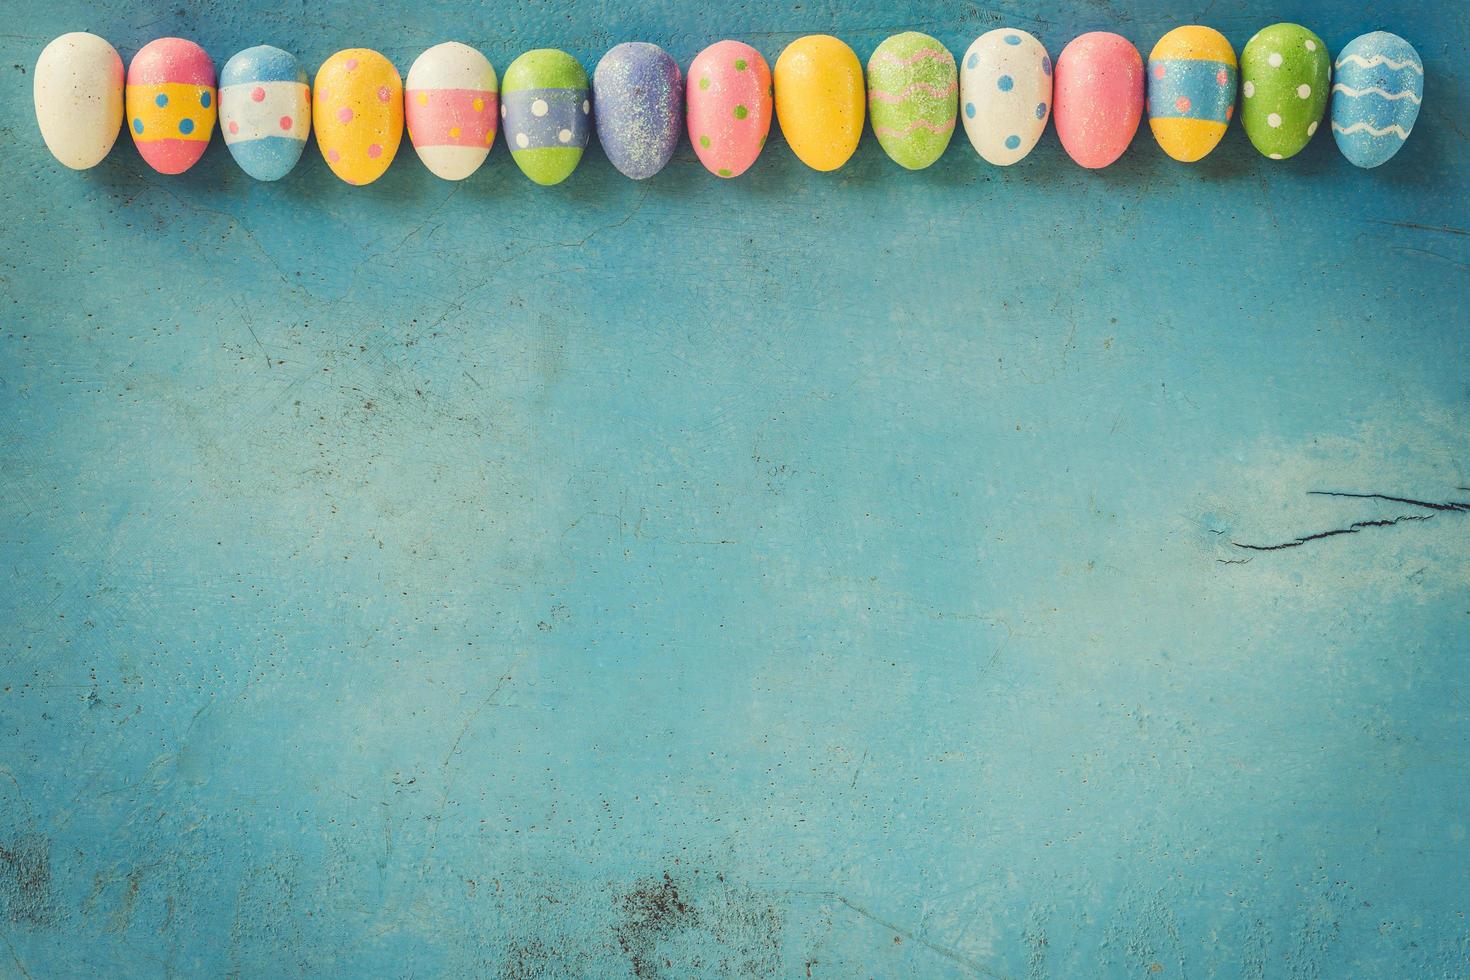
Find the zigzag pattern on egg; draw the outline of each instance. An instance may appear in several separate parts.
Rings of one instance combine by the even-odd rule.
[[[947,147],[955,127],[959,87],[958,70],[952,55],[935,39],[915,31],[890,37],[879,46],[868,63],[868,87],[869,113],[873,130],[884,150],[896,162],[908,169],[921,169],[934,163]]]
[[[1422,104],[1424,70],[1418,54],[1406,40],[1385,32],[1374,32],[1355,39],[1344,48],[1335,64],[1336,76],[1331,89],[1331,115],[1333,136],[1345,158],[1356,166],[1367,169],[1379,166],[1391,159],[1402,147],[1412,131]]]
[[[258,180],[277,180],[290,173],[312,133],[329,168],[350,185],[370,184],[390,167],[405,129],[425,168],[442,179],[463,180],[475,173],[502,137],[517,165],[537,184],[553,185],[570,178],[594,129],[609,162],[632,180],[650,179],[668,165],[686,133],[701,164],[720,178],[736,178],[758,162],[773,116],[780,117],[787,147],[820,173],[842,169],[860,144],[866,116],[883,151],[904,169],[926,169],[945,153],[960,122],[977,153],[990,165],[1021,163],[1053,123],[1065,151],[1085,169],[1108,167],[1129,150],[1144,112],[1161,149],[1178,162],[1193,163],[1209,155],[1237,119],[1263,157],[1283,161],[1304,150],[1326,118],[1343,157],[1359,168],[1379,167],[1399,152],[1414,129],[1423,101],[1424,63],[1409,41],[1381,30],[1355,38],[1332,60],[1323,40],[1299,24],[1277,24],[1257,32],[1239,55],[1219,32],[1196,24],[1169,31],[1145,61],[1131,40],[1097,31],[1068,43],[1056,64],[1038,39],[1016,28],[996,28],[973,41],[960,64],[944,43],[913,30],[884,39],[864,67],[845,43],[828,35],[800,36],[785,48],[772,71],[759,50],[728,39],[705,48],[684,73],[669,53],[645,41],[619,44],[600,61],[594,78],[568,53],[544,48],[520,55],[501,81],[483,54],[457,41],[435,45],[416,60],[405,85],[391,61],[366,48],[339,52],[319,69],[313,85],[292,54],[262,45],[231,58],[216,90],[213,64],[202,48],[182,38],[164,38],[144,46],[125,73],[113,46],[95,34],[69,33],[46,45],[33,72],[37,123],[49,151],[67,168],[88,169],[106,157],[124,127],[146,163],[163,174],[182,173],[200,159],[212,138],[217,109],[224,142],[243,171]]]

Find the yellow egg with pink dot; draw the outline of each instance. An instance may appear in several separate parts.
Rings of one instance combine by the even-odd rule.
[[[394,64],[374,50],[357,48],[336,52],[320,68],[315,79],[313,95],[313,126],[319,147],[331,170],[348,184],[363,185],[375,181],[388,169],[399,147],[404,127],[403,85]]]

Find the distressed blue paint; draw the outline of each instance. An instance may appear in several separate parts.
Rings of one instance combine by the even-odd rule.
[[[1427,113],[1401,155],[1372,174],[1349,166],[1325,132],[1289,164],[1263,162],[1236,127],[1202,164],[1177,167],[1142,135],[1119,165],[1091,174],[1069,163],[1051,135],[1018,167],[987,168],[962,141],[923,174],[896,174],[870,137],[842,173],[814,176],[777,139],[740,181],[713,180],[684,145],[656,179],[634,184],[594,153],[562,187],[528,185],[500,145],[474,179],[449,186],[404,156],[370,188],[344,187],[312,152],[286,181],[256,184],[216,145],[183,177],[152,174],[127,141],[86,175],[55,167],[34,133],[27,76],[8,68],[0,268],[0,643],[0,959],[7,974],[138,976],[659,975],[1416,976],[1466,973],[1469,515],[1304,493],[1325,488],[1464,500],[1467,471],[1465,64],[1470,14],[1463,5],[1381,2],[1367,24],[1355,5],[1037,2],[1014,21],[1056,51],[1083,30],[1120,29],[1143,50],[1178,23],[1210,22],[1238,47],[1265,23],[1301,21],[1336,48],[1369,28],[1392,28],[1425,55]],[[155,35],[193,36],[219,59],[263,39],[296,50],[309,68],[351,43],[379,47],[402,68],[431,43],[458,36],[502,65],[532,46],[565,47],[585,65],[625,37],[660,43],[682,63],[719,37],[747,37],[770,59],[797,33],[834,32],[865,57],[888,34],[920,26],[958,51],[1001,20],[961,2],[781,5],[421,3],[413,13],[332,3],[246,18],[231,5],[56,1],[12,16],[0,64],[29,66],[50,36],[87,27],[131,53]],[[1364,520],[1436,515],[1269,554],[1238,550]]]

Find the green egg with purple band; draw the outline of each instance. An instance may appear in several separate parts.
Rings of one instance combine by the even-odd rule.
[[[585,70],[570,54],[556,49],[538,49],[521,54],[506,70],[501,87],[502,129],[514,160],[526,176],[544,187],[559,184],[570,176],[580,162],[592,128],[591,94]]]

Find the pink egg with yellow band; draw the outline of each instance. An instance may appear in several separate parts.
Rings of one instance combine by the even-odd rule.
[[[162,174],[179,174],[189,169],[202,156],[213,133],[217,113],[215,68],[207,53],[194,42],[173,37],[154,40],[138,51],[129,67],[126,81],[125,102],[127,124],[140,155],[149,166]]]

